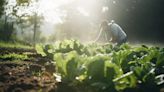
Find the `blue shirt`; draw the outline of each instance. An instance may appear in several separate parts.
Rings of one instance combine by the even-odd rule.
[[[118,42],[119,41],[123,40],[127,38],[127,35],[126,34],[118,24],[114,23],[109,23],[108,25],[108,29],[107,27],[105,31],[107,32],[107,35],[111,36],[109,37],[116,41]]]

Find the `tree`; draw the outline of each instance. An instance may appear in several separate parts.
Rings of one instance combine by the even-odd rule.
[[[6,25],[7,25],[9,21],[10,23],[12,19],[13,26],[17,31],[18,33],[18,30],[21,30],[21,34],[22,36],[27,29],[30,33],[30,30],[33,30],[33,37],[30,38],[33,38],[33,42],[35,46],[36,39],[40,37],[38,37],[40,33],[39,30],[39,28],[41,24],[41,20],[43,19],[41,15],[37,14],[38,13],[36,9],[37,5],[36,7],[37,0],[14,0],[17,2],[13,4],[10,3],[10,0],[8,0],[7,4],[5,5],[4,20],[4,32],[7,32],[8,30]],[[31,9],[30,11],[29,13],[29,9]],[[29,29],[30,28],[32,29]]]
[[[3,13],[4,11],[5,0],[0,0],[0,18]]]
[[[23,7],[27,7],[23,9],[34,8],[33,11],[30,12],[30,15],[29,13],[25,13],[21,16],[20,17],[19,21],[22,25],[23,23],[21,22],[28,22],[25,24],[29,27],[30,26],[34,26],[32,27],[33,33],[33,45],[35,46],[37,39],[39,39],[40,32],[39,31],[40,26],[43,19],[43,17],[42,16],[38,14],[38,10],[34,9],[37,7],[37,4],[33,4],[37,2],[37,0],[36,1],[34,0],[35,1],[25,0],[17,0],[17,4],[20,8]],[[22,18],[25,17],[26,17],[26,19]],[[23,32],[23,27],[21,27],[22,29]]]
[[[6,12],[7,7],[6,7],[8,3],[8,1],[4,0],[0,0],[0,13],[1,21],[0,19],[1,23],[0,36],[0,40],[6,41],[10,41],[14,36],[13,33],[14,35],[14,25],[13,21],[8,21],[11,20],[11,19]]]
[[[29,22],[31,26],[32,24],[33,28],[33,44],[35,47],[36,42],[39,37],[40,33],[39,30],[41,23],[43,19],[43,17],[38,15],[36,12],[35,12],[33,16],[29,17]]]

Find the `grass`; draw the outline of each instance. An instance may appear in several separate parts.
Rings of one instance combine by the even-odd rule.
[[[0,48],[15,48],[28,49],[32,49],[32,47],[27,45],[25,45],[18,43],[6,42],[2,42],[1,40],[0,44]]]
[[[24,60],[28,59],[28,56],[23,54],[19,54],[11,53],[10,54],[0,55],[0,59],[3,60],[9,60],[13,61],[18,60]]]

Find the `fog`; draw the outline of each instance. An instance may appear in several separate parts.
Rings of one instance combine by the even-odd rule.
[[[37,40],[41,39],[45,41],[51,41],[53,42],[58,40],[71,39],[75,39],[79,40],[83,42],[91,42],[95,40],[99,32],[99,28],[100,24],[103,20],[115,20],[115,22],[121,26],[123,30],[127,33],[128,37],[128,43],[140,43],[163,44],[164,40],[163,38],[164,34],[164,20],[163,16],[164,16],[163,0],[107,0],[59,0],[37,0],[39,1],[31,0],[30,5],[26,4],[18,6],[15,0],[9,0],[8,4],[6,5],[7,9],[5,9],[6,15],[14,20],[19,20],[11,13],[13,12],[11,8],[17,6],[16,11],[17,9],[16,15],[18,16],[25,15],[24,19],[28,19],[36,14],[38,19],[36,19],[38,36]],[[22,27],[25,34],[28,39],[28,35],[32,35],[33,26],[28,26],[27,20],[24,20],[27,22],[22,22],[28,27]],[[20,26],[15,23],[15,28],[17,35],[21,35],[21,24]],[[17,36],[20,37],[22,36]]]

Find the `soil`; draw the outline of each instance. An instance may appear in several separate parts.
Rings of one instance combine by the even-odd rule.
[[[55,70],[55,67],[48,58],[42,56],[36,53],[36,51],[34,50],[28,49],[30,50],[25,49],[13,48],[0,48],[0,55],[12,53],[21,54],[27,54],[30,59],[22,61],[16,62],[15,60],[14,62],[9,60],[0,60],[0,92],[56,92],[56,82],[54,78],[53,76],[52,78],[52,74]]]

